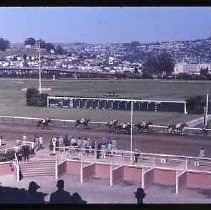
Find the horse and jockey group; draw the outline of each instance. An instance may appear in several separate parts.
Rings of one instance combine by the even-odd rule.
[[[111,130],[116,131],[114,132],[119,133],[122,131],[126,133],[130,133],[131,131],[131,124],[129,123],[122,123],[119,121],[115,119],[105,123],[105,127],[106,126]],[[183,134],[184,128],[189,126],[185,123],[178,123],[176,124],[172,124],[168,126],[168,133],[173,134]],[[139,133],[145,132],[149,132],[153,125],[154,124],[150,121],[146,122],[142,121],[141,122],[134,124],[133,125],[134,129],[135,127],[137,131]],[[81,125],[82,126],[86,128],[90,128],[90,126],[91,120],[87,118],[83,118],[79,120],[76,120],[74,126],[77,127]],[[52,123],[52,120],[48,118],[46,118],[39,121],[38,120],[37,126],[42,128],[46,127],[50,124],[48,123]]]
[[[172,134],[182,134],[186,126],[187,128],[188,126],[188,124],[184,123],[176,123],[178,124],[173,124],[168,126],[168,132]]]
[[[43,130],[43,128],[48,126],[50,122],[51,124],[52,122],[52,120],[48,118],[44,118],[46,119],[43,119],[37,122],[37,127],[41,127]]]
[[[117,133],[121,132],[122,131],[126,131],[124,132],[129,133],[131,130],[131,124],[129,123],[122,123],[117,120],[113,119],[115,120],[108,121],[105,125],[106,126],[111,130],[113,130]],[[142,122],[132,125],[138,129],[138,132],[149,131],[150,125],[152,125],[152,122]],[[76,120],[74,125],[75,127],[82,126],[86,128],[90,128],[90,126],[91,120],[87,118],[81,118],[83,119]],[[51,124],[52,122],[52,120],[48,118],[46,118],[39,121],[38,120],[37,127],[41,127],[43,130],[43,128],[48,126],[50,122]]]
[[[130,133],[131,131],[131,124],[129,123],[121,123],[117,120],[114,120],[110,121],[105,124],[110,130],[114,130],[117,134],[118,133],[122,130],[123,130],[127,133]],[[152,122],[142,122],[135,124],[132,126],[136,127],[139,133],[142,132],[146,131],[148,132],[150,128],[150,125],[153,125]]]

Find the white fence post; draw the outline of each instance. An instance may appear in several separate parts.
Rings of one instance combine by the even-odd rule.
[[[56,152],[56,145],[54,143],[53,148],[53,153],[55,156]]]
[[[179,192],[178,186],[179,188],[178,184],[179,186],[179,181],[178,183],[179,179],[178,181],[179,177],[179,173],[180,172],[176,171],[176,195],[178,195],[178,190]]]
[[[188,170],[188,158],[186,157],[185,170]]]
[[[16,174],[17,172],[16,176],[18,176],[16,178],[18,183],[20,180],[20,169],[19,165],[17,165],[17,169]]]
[[[142,182],[141,184],[143,189],[145,189],[145,182],[144,184],[145,180],[145,176],[144,178],[145,174],[143,169],[141,175],[142,173],[141,177],[142,176],[141,178]]]
[[[56,157],[55,166],[55,179],[58,179],[58,161]]]
[[[113,173],[112,168],[112,164],[110,162],[110,187],[113,186],[113,174],[112,171]]]
[[[81,158],[81,162],[80,175],[80,182],[83,183],[83,165],[82,160]]]

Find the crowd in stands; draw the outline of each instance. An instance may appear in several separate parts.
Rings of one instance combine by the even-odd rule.
[[[50,150],[53,150],[54,145],[57,149],[63,150],[62,146],[63,147],[69,147],[84,151],[84,154],[89,155],[89,154],[93,154],[95,149],[97,149],[97,158],[98,158],[102,155],[111,155],[113,151],[114,153],[116,149],[116,147],[115,142],[113,141],[109,138],[103,138],[99,140],[94,140],[90,138],[85,137],[83,138],[79,137],[77,138],[70,136],[65,135],[64,138],[61,136],[56,137],[52,137],[50,144]]]

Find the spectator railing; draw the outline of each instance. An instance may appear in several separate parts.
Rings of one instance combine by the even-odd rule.
[[[68,159],[77,159],[89,162],[110,163],[120,165],[130,165],[142,167],[158,168],[165,169],[175,170],[202,171],[211,172],[211,158],[207,157],[192,156],[172,155],[168,154],[146,153],[141,153],[143,152],[138,153],[133,151],[118,150],[108,151],[107,149],[103,155],[102,150],[81,148],[69,146],[67,147],[56,147],[56,155],[61,158],[59,162],[65,161],[63,160]],[[134,163],[135,154],[139,154],[137,163]],[[99,151],[101,154],[100,158],[95,157]],[[86,151],[90,151],[87,155]]]

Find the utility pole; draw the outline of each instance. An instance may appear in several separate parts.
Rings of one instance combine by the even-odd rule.
[[[39,92],[41,95],[41,62],[40,49],[40,40],[39,42]]]
[[[133,161],[133,135],[132,137],[133,133],[132,131],[133,129],[133,101],[131,101],[131,142],[129,143],[131,143],[130,147],[131,153],[131,165]]]
[[[206,99],[206,104],[205,108],[204,112],[205,110],[204,117],[204,125],[206,128],[208,124],[207,115],[208,117],[208,112],[209,98],[208,94],[207,92]]]

